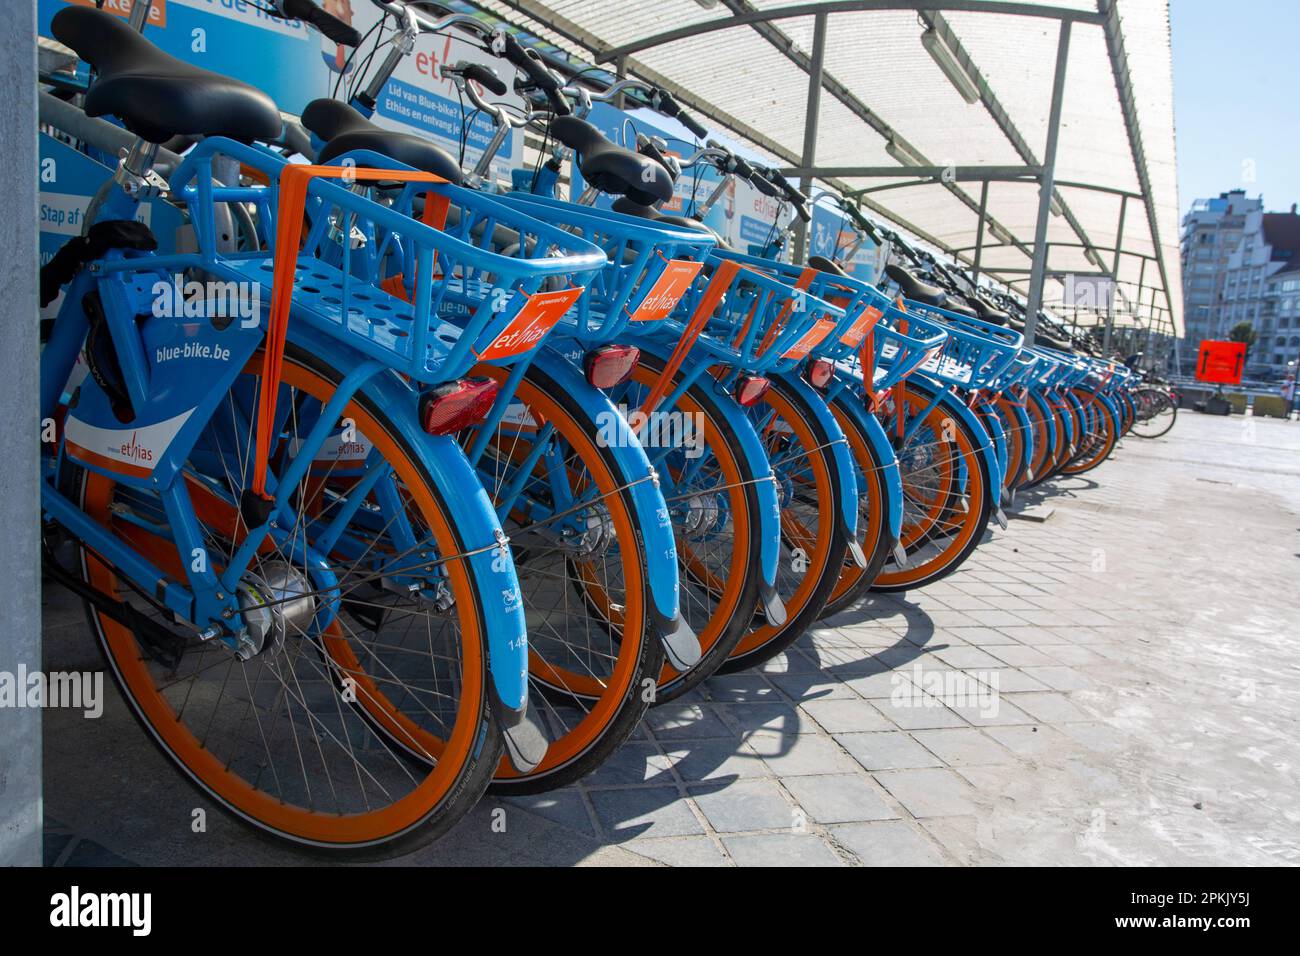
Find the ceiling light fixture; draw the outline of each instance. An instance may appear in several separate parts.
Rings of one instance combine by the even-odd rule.
[[[930,27],[921,34],[921,42],[934,61],[956,90],[968,104],[973,104],[980,99],[979,89],[975,81],[934,27]]]

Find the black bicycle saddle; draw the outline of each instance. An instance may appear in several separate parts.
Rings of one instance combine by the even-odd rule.
[[[319,163],[326,163],[343,154],[360,149],[373,151],[416,169],[432,173],[452,183],[461,184],[463,177],[459,164],[449,153],[429,140],[416,135],[380,128],[346,103],[338,100],[323,98],[310,102],[302,113],[302,124],[325,143],[317,158]]]
[[[87,116],[116,115],[128,130],[151,143],[161,143],[178,135],[224,136],[243,142],[278,138],[283,126],[277,106],[266,93],[237,80],[187,64],[160,50],[120,18],[92,7],[66,6],[53,17],[51,28],[54,37],[95,68],[97,75],[85,97],[84,106]]]
[[[664,166],[649,157],[613,144],[592,124],[573,116],[559,116],[552,121],[551,130],[558,141],[575,152],[578,166],[584,179],[594,187],[609,194],[626,196],[637,204],[648,206],[670,199],[673,194],[673,181],[670,173]]]

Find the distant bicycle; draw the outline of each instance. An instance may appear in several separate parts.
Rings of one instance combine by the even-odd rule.
[[[1176,421],[1177,405],[1173,397],[1166,388],[1154,385],[1142,385],[1132,394],[1136,415],[1130,432],[1135,436],[1150,439],[1161,437],[1170,431]]]

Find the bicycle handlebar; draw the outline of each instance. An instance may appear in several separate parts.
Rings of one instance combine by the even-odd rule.
[[[274,7],[284,18],[300,20],[312,26],[327,38],[342,45],[355,48],[361,43],[360,34],[355,28],[322,9],[312,0],[274,0]]]

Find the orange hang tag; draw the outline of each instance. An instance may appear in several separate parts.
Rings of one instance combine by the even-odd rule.
[[[822,319],[815,322],[813,326],[783,354],[781,358],[790,358],[801,359],[807,356],[814,347],[822,342],[839,323],[830,319]]]
[[[881,310],[868,306],[854,321],[840,339],[841,343],[855,348],[860,344],[882,315]]]
[[[702,267],[703,263],[676,259],[668,261],[664,269],[654,284],[631,315],[628,321],[654,321],[663,319],[671,313]]]
[[[521,354],[538,345],[547,334],[585,291],[585,286],[568,289],[536,293],[525,297],[527,301],[505,328],[477,357],[481,360],[494,360]]]

